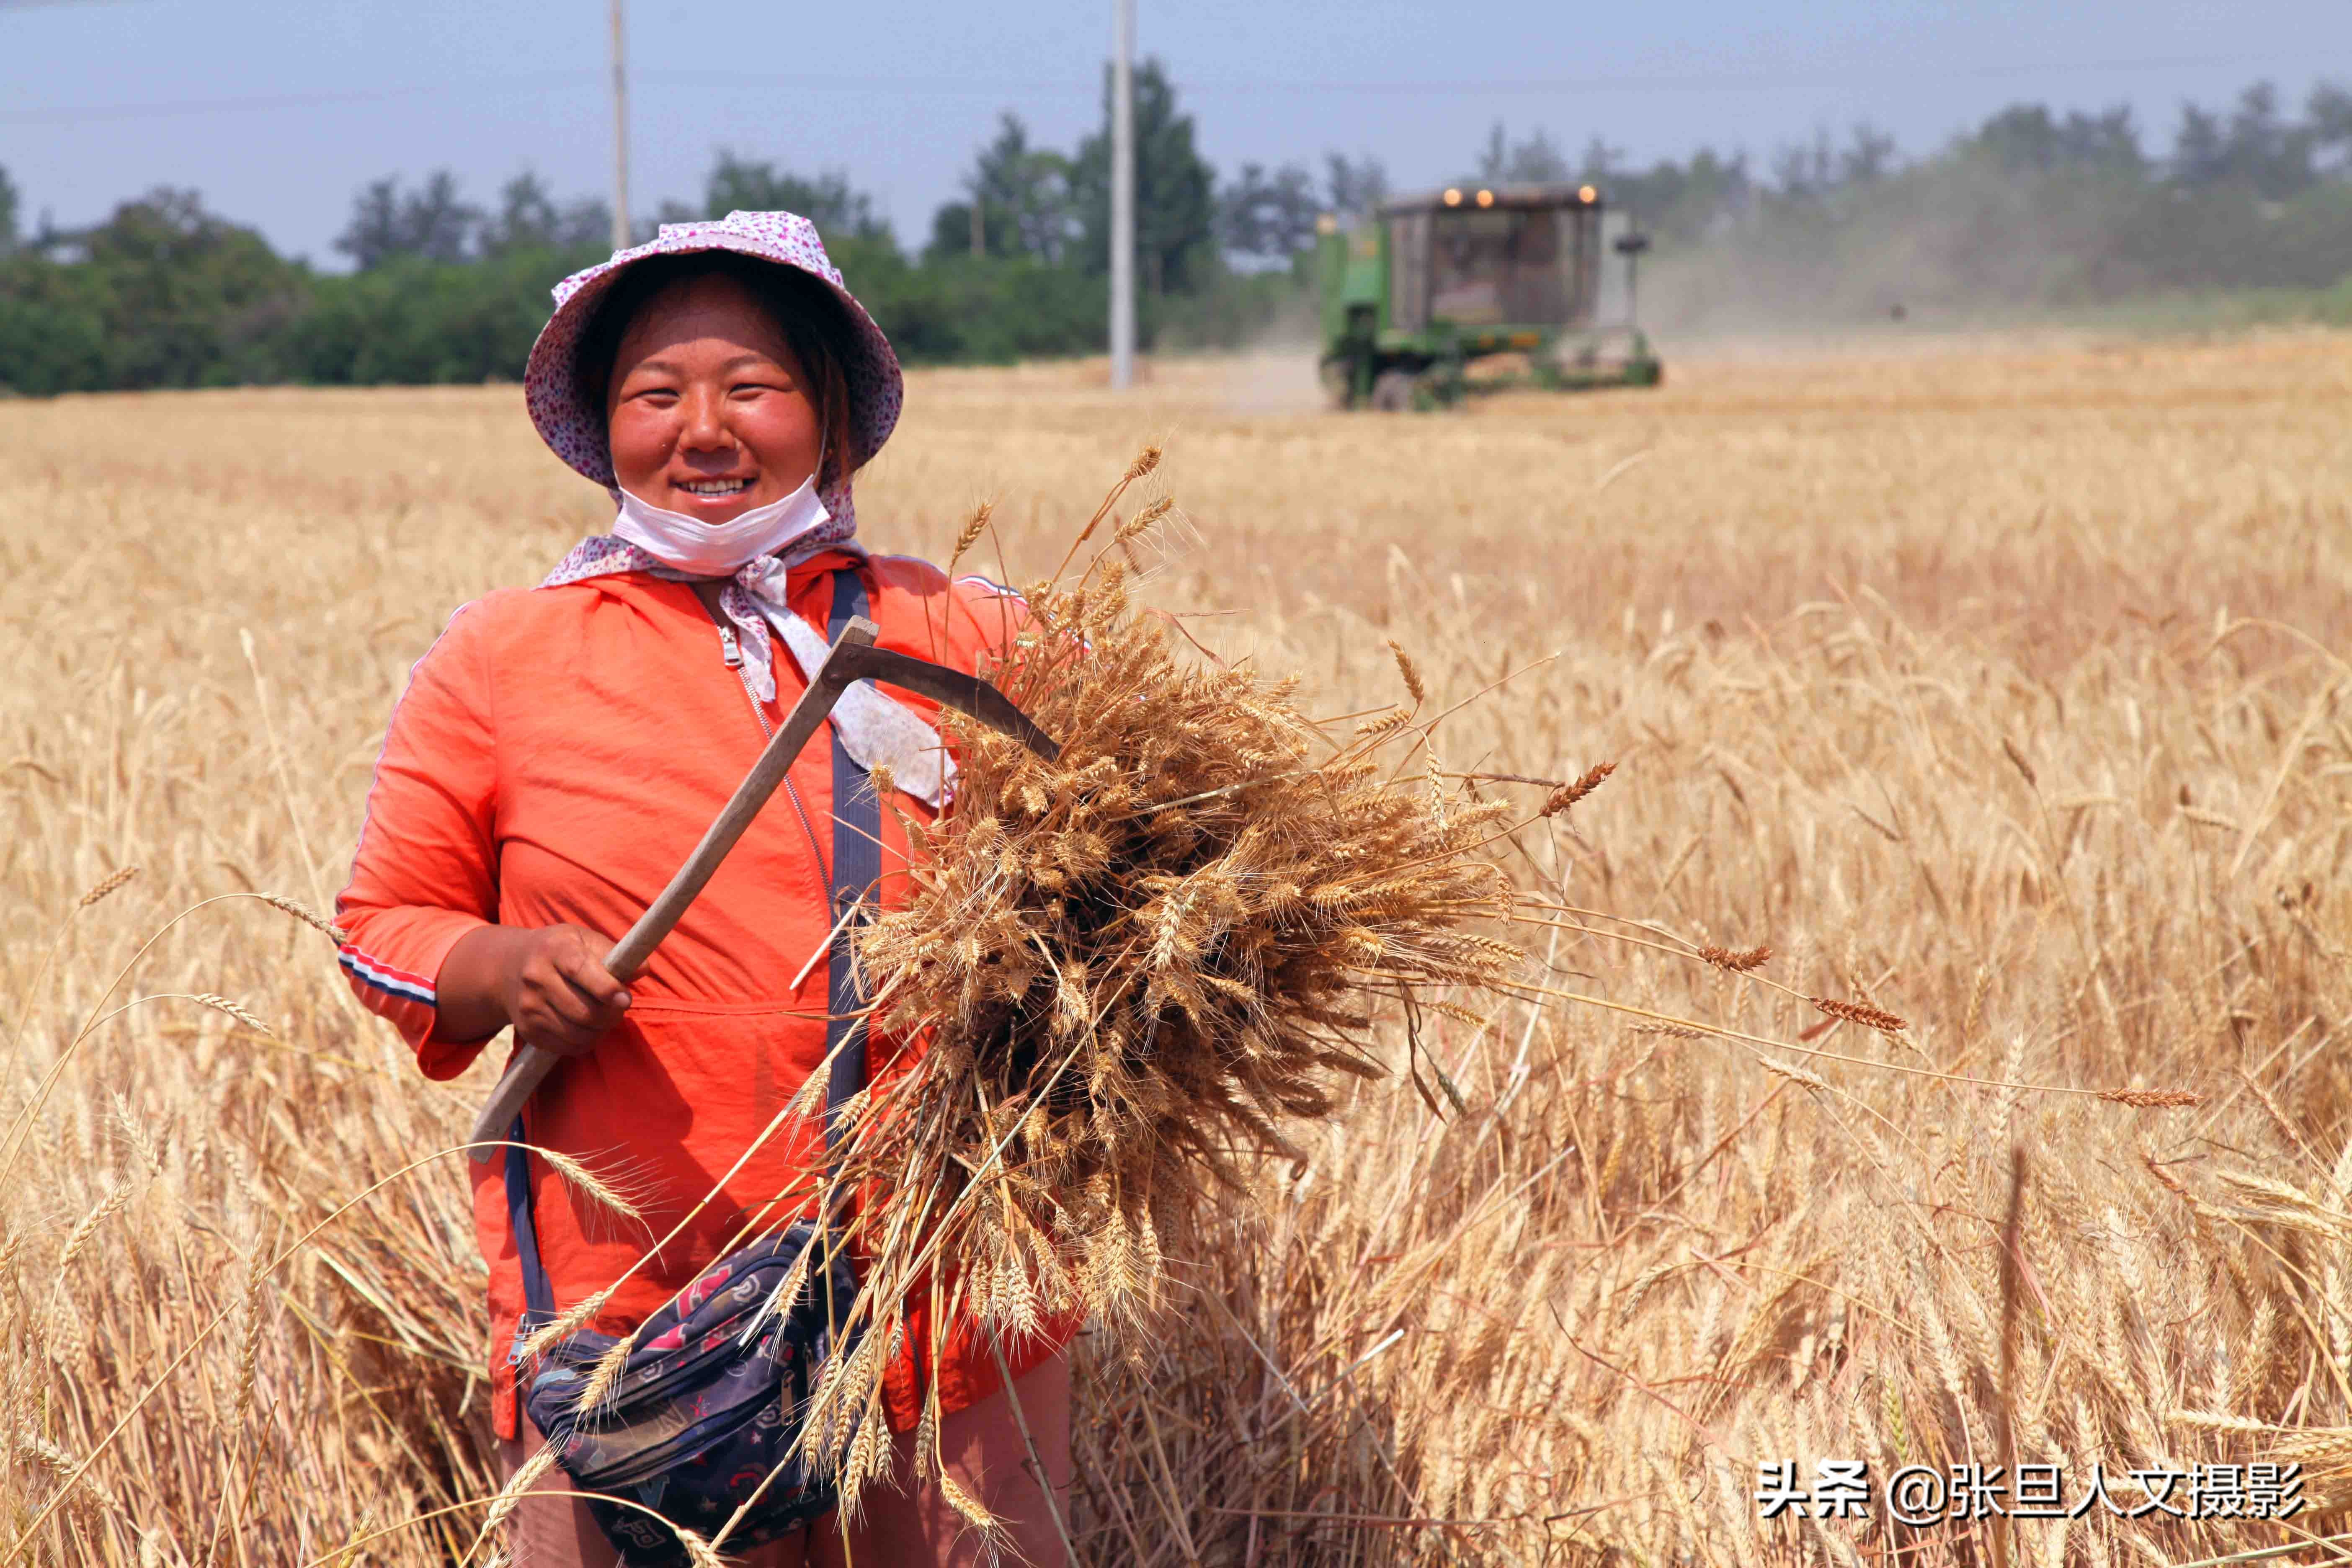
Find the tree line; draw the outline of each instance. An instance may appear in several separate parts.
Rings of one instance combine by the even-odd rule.
[[[2334,289],[2351,312],[2352,93],[2324,84],[2294,112],[2261,83],[2221,109],[2185,104],[2168,150],[2154,151],[2126,108],[2087,113],[2015,104],[1916,159],[1871,125],[1780,148],[1763,161],[1710,148],[1640,165],[1599,136],[1572,156],[1542,130],[1514,139],[1500,123],[1456,172],[1459,183],[1592,182],[1656,240],[1656,310],[1668,322],[1848,318],[1884,311],[2063,310],[2172,289]],[[0,386],[20,393],[272,383],[342,384],[473,382],[518,375],[557,279],[607,254],[611,214],[594,198],[562,200],[527,172],[477,206],[449,172],[374,181],[359,191],[335,246],[352,269],[331,273],[277,254],[257,232],[207,209],[196,192],[159,188],[85,229],[24,228],[19,192],[0,169]],[[734,209],[791,208],[816,221],[836,262],[909,363],[961,363],[1100,352],[1108,301],[1108,135],[1105,121],[1068,151],[1035,144],[1019,116],[1007,110],[918,247],[906,247],[845,171],[800,175],[735,150],[718,153],[697,203],[667,202],[635,231]],[[1215,347],[1302,325],[1312,307],[1310,250],[1321,214],[1356,220],[1389,193],[1377,160],[1328,153],[1318,165],[1245,163],[1224,178],[1198,152],[1195,123],[1160,62],[1136,71],[1139,325],[1148,345]]]
[[[2167,149],[2154,147],[2127,106],[2062,113],[2042,104],[2011,104],[1923,157],[1906,157],[1891,136],[1866,123],[1778,149],[1759,169],[1746,153],[1711,151],[1641,166],[1599,137],[1572,157],[1540,132],[1515,142],[1497,125],[1467,177],[1489,182],[1574,179],[1597,184],[1654,239],[1659,289],[1644,290],[1647,318],[1666,327],[1855,320],[1874,315],[1975,317],[2069,311],[2186,295],[2276,291],[2292,310],[2352,320],[2352,91],[2323,81],[2294,111],[2270,83],[2254,83],[2221,108],[2183,103]]]
[[[87,228],[22,230],[19,194],[0,169],[0,387],[22,394],[275,383],[358,384],[477,382],[519,375],[557,279],[609,254],[611,210],[595,198],[560,200],[534,173],[516,175],[487,207],[474,203],[450,172],[375,180],[358,192],[335,246],[352,270],[333,273],[276,253],[256,231],[208,209],[196,191],[155,189]],[[984,362],[1100,352],[1108,317],[1108,137],[1106,122],[1068,153],[1033,145],[1020,119],[1008,111],[963,182],[964,196],[940,208],[930,242],[910,252],[845,171],[802,175],[731,149],[718,152],[697,202],[668,201],[632,231],[647,239],[658,224],[783,207],[812,217],[852,286],[909,363]],[[1147,344],[1208,346],[1242,342],[1302,304],[1314,217],[1335,196],[1356,201],[1384,187],[1376,163],[1332,156],[1330,190],[1249,166],[1221,186],[1162,64],[1150,59],[1136,69],[1140,331]]]

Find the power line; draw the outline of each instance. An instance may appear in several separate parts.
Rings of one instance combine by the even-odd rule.
[[[212,100],[169,100],[158,103],[103,105],[0,110],[0,123],[54,123],[174,117],[184,115],[320,107],[399,100],[478,89],[486,91],[535,83],[542,86],[585,81],[599,74],[593,69],[559,72],[521,73],[493,82],[486,80],[380,89],[368,89]]]
[[[1316,91],[1432,93],[1646,91],[1710,91],[1761,89],[1797,81],[1849,79],[1864,70],[1878,78],[1895,75],[1991,78],[2067,72],[2126,72],[2229,67],[2242,68],[2279,64],[2291,57],[2273,55],[2235,57],[2179,57],[2119,59],[2002,63],[1968,67],[1938,63],[1796,68],[1769,71],[1688,76],[1598,75],[1572,78],[1434,81],[1202,80],[1180,83],[1186,92]],[[2294,63],[2306,63],[2307,53],[2292,57]]]
[[[725,83],[768,88],[784,87],[798,91],[882,92],[898,91],[972,96],[993,96],[1008,93],[1098,93],[1101,82],[1065,79],[1029,80],[976,80],[971,77],[848,77],[836,74],[800,75],[690,68],[645,69],[635,73],[639,79],[665,81],[674,84]]]
[[[1487,80],[1356,80],[1257,79],[1179,80],[1181,90],[1196,95],[1321,92],[1424,96],[1743,91],[1797,82],[1853,78],[1854,67],[1702,76],[1592,75],[1588,77]],[[205,100],[0,110],[0,124],[69,123],[341,106],[467,92],[505,93],[521,86],[583,85],[604,74],[593,67],[394,88]],[[971,78],[855,77],[682,69],[639,69],[631,74],[640,82],[670,84],[731,83],[804,92],[911,93],[971,97],[1099,93],[1098,80],[974,81]],[[2284,56],[2182,56],[2090,60],[1868,68],[1874,77],[1928,75],[1990,79],[2069,72],[2131,72],[2278,65]],[[119,0],[0,0],[0,10],[47,5],[122,3]]]
[[[1865,68],[1874,75],[1927,75],[1988,78],[2078,71],[2135,72],[2187,68],[2263,67],[2308,61],[2308,52],[2291,55],[2190,56],[1996,63],[1970,67],[1925,61],[1913,65],[1829,66],[1706,75],[1635,75],[1621,73],[1540,79],[1181,79],[1175,85],[1187,93],[1333,92],[1455,94],[1580,91],[1722,90],[1768,87],[1796,81],[1850,78]],[[735,70],[668,69],[640,72],[642,78],[681,82],[737,82],[821,90],[897,90],[990,94],[1014,92],[1098,92],[1100,82],[1070,79],[974,83],[971,78],[853,78],[838,76],[779,76]]]
[[[515,74],[496,79],[470,79],[407,87],[201,100],[0,110],[0,124],[69,123],[352,105],[477,91],[488,95],[520,86],[584,86],[607,75],[604,68]],[[676,83],[719,80],[804,91],[876,92],[895,90],[990,96],[1010,93],[1083,90],[1073,81],[973,83],[971,79],[846,79],[835,76],[801,78],[742,73],[642,69],[631,73],[635,80]],[[61,3],[110,3],[114,0],[58,0]]]

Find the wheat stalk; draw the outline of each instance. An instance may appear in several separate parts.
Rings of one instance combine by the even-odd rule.
[[[68,1271],[73,1262],[102,1226],[128,1205],[133,1194],[131,1184],[118,1180],[110,1184],[107,1192],[76,1226],[60,1249],[55,1268],[61,1279]]]
[[[308,906],[289,897],[266,892],[256,895],[266,903],[311,927],[340,945],[350,941],[349,933]]]
[[[140,868],[137,865],[129,865],[120,868],[100,880],[83,894],[78,903],[77,908],[85,909],[101,900],[119,889],[138,875]]]
[[[264,1022],[239,1003],[226,996],[211,993],[191,994],[188,999],[226,1015],[263,1035],[269,1036],[273,1033]]]

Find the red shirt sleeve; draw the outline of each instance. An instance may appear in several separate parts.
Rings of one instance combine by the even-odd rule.
[[[436,976],[447,952],[463,935],[498,917],[495,820],[499,772],[484,611],[478,602],[461,606],[415,668],[394,709],[371,786],[349,884],[337,900],[337,921],[349,933],[339,961],[361,1003],[396,1025],[431,1079],[454,1078],[469,1065],[484,1042],[453,1043],[436,1037]]]

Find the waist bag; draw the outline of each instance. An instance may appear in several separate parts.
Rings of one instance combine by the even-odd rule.
[[[803,1426],[807,1400],[827,1359],[854,1350],[855,1338],[839,1332],[857,1290],[842,1237],[818,1221],[803,1220],[718,1260],[640,1327],[621,1374],[593,1411],[581,1409],[580,1394],[616,1337],[583,1330],[541,1353],[522,1397],[525,1407],[603,1530],[631,1568],[688,1568],[687,1552],[663,1519],[709,1537],[757,1494],[726,1545],[743,1548],[775,1539],[835,1505],[832,1484],[801,1459],[776,1469]],[[879,802],[867,776],[835,734],[832,740],[834,815],[831,889],[836,918],[867,894],[880,877]],[[839,1109],[865,1082],[865,1021],[849,951],[850,921],[836,933],[829,962],[825,1135],[835,1145]],[[536,1237],[522,1118],[517,1117],[504,1174],[527,1301],[515,1344],[558,1316]],[[852,569],[835,573],[831,635],[866,609],[866,591]],[[809,1247],[819,1247],[796,1300],[765,1309]]]

